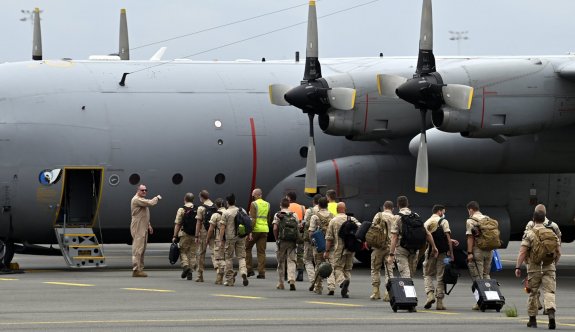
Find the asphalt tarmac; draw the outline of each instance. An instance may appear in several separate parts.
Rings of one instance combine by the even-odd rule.
[[[239,279],[234,288],[214,285],[215,273],[211,268],[204,274],[205,282],[201,283],[181,279],[179,265],[169,266],[167,255],[168,244],[149,245],[146,255],[146,270],[149,278],[131,278],[130,247],[126,245],[108,245],[104,247],[108,268],[81,270],[67,268],[62,257],[16,255],[14,261],[20,264],[23,274],[0,275],[0,331],[188,331],[192,329],[199,331],[348,331],[352,330],[363,331],[523,331],[527,329],[526,295],[519,279],[515,278],[513,269],[519,243],[513,243],[508,249],[500,250],[504,271],[491,274],[499,281],[507,304],[501,312],[491,311],[482,312],[470,310],[474,302],[470,279],[466,271],[461,271],[462,275],[453,292],[444,301],[447,311],[423,310],[425,298],[420,270],[414,280],[419,300],[417,312],[399,311],[395,314],[387,302],[370,300],[371,288],[370,270],[357,264],[352,271],[349,299],[343,299],[338,290],[334,296],[318,295],[308,291],[309,284],[306,276],[303,282],[296,282],[297,291],[275,290],[278,279],[274,266],[274,243],[268,243],[268,266],[265,279],[249,278],[250,284],[245,288]],[[557,291],[557,330],[575,330],[575,244],[564,244],[562,260],[558,268]],[[538,319],[540,329],[547,329],[547,316],[540,315]],[[518,317],[507,317],[504,310],[517,307]]]

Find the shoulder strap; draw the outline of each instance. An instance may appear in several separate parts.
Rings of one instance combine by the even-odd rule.
[[[438,227],[442,227],[442,231],[443,229],[442,222],[446,219],[443,217],[441,217],[438,221]]]

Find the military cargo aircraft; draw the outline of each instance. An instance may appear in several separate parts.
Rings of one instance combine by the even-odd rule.
[[[33,61],[0,64],[0,204],[0,245],[4,266],[10,263],[16,250],[24,253],[49,254],[56,250],[39,245],[57,245],[71,267],[93,267],[106,265],[101,243],[129,243],[129,201],[139,184],[147,184],[151,195],[162,194],[163,200],[152,210],[153,242],[170,242],[175,214],[186,192],[207,189],[214,198],[235,192],[240,206],[248,206],[253,188],[263,188],[265,198],[275,207],[287,191],[296,190],[302,202],[309,203],[305,195],[332,188],[359,219],[370,220],[384,201],[406,194],[413,210],[426,217],[434,203],[445,204],[455,238],[463,239],[466,202],[477,199],[483,212],[499,221],[503,241],[518,240],[537,203],[547,204],[549,216],[563,228],[564,241],[573,241],[575,205],[569,204],[575,193],[573,127],[575,120],[575,69],[573,56],[434,58],[431,0],[423,0],[419,57],[336,58],[319,60],[315,0],[309,3],[306,61],[221,61],[161,60],[162,50],[149,60],[130,60],[125,11],[122,15],[119,55],[95,57],[88,60],[42,60],[39,18],[36,22]],[[316,115],[323,134],[316,136]],[[357,258],[367,259],[364,251]]]

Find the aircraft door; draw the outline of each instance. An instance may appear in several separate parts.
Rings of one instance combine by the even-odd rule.
[[[103,168],[87,168],[64,168],[62,191],[59,208],[56,219],[55,225],[69,227],[91,227],[95,224],[101,197],[103,173]]]

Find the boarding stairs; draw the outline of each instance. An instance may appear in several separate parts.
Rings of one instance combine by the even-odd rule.
[[[102,246],[99,242],[92,228],[80,227],[67,227],[55,227],[56,236],[61,250],[66,262],[70,267],[77,268],[89,268],[106,267],[105,258]]]

